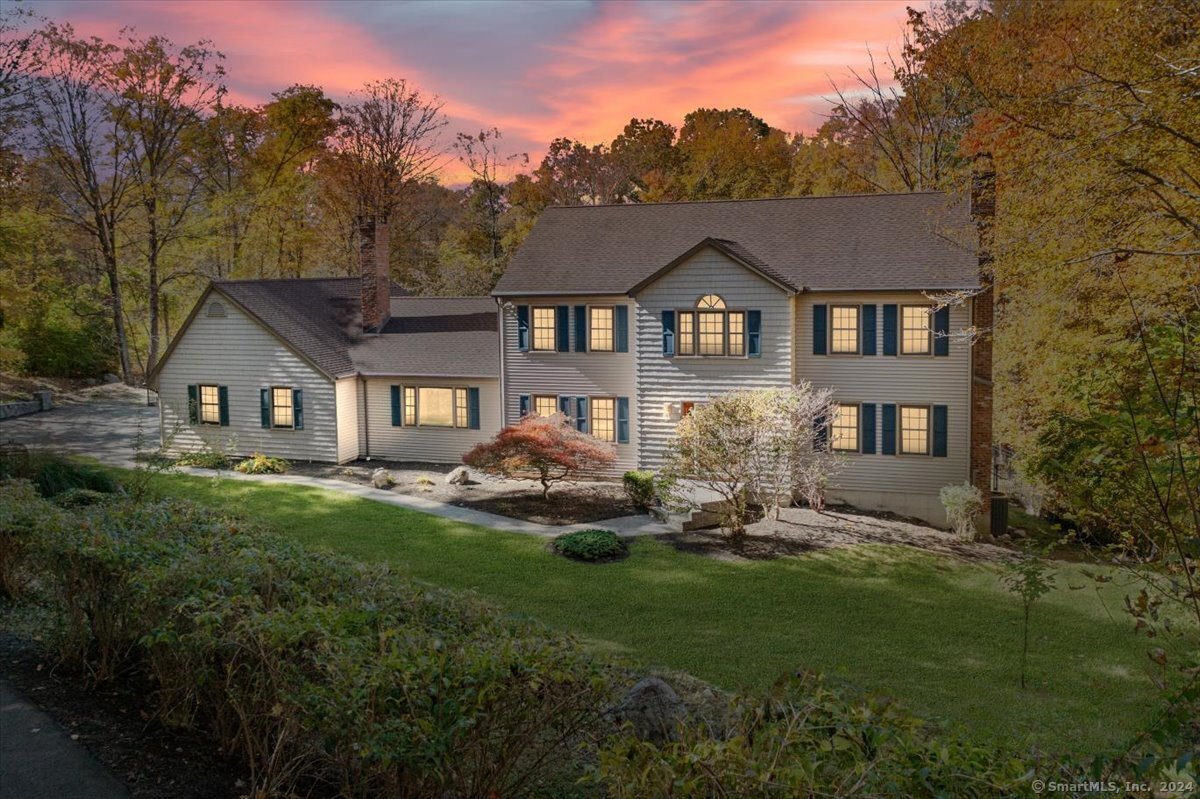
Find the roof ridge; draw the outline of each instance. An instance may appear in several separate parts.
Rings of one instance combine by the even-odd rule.
[[[240,285],[260,283],[305,282],[328,281],[357,281],[361,278],[354,276],[308,276],[310,277],[287,278],[251,278],[229,279],[212,279],[211,283],[222,285]]]
[[[745,203],[760,202],[771,202],[795,200],[815,200],[872,197],[887,197],[929,195],[939,195],[953,196],[954,192],[946,190],[922,190],[918,191],[870,192],[839,194],[805,195],[746,198],[691,200],[678,200],[654,202],[605,203],[588,205],[561,205],[547,206],[544,210],[582,209],[608,207],[640,207],[671,206],[695,204]]]

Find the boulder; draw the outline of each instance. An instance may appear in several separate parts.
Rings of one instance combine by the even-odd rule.
[[[619,724],[630,723],[637,738],[657,744],[678,739],[679,729],[686,716],[684,704],[674,689],[659,677],[646,677],[637,682],[612,709],[612,718]]]
[[[372,474],[371,480],[374,487],[378,489],[384,489],[392,487],[396,482],[395,478],[384,468],[376,468]]]
[[[470,482],[470,474],[466,466],[458,466],[445,476],[445,483],[451,485],[465,485]]]
[[[120,377],[112,373],[107,373],[103,375],[103,379],[104,383],[113,384],[122,382]]]

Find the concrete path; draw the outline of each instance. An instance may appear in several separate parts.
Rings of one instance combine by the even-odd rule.
[[[47,715],[6,684],[0,681],[0,799],[126,799],[129,795],[123,784],[119,781]]]
[[[144,405],[144,399],[132,395],[57,408],[48,412],[0,421],[0,443],[14,441],[35,448],[44,448],[86,455],[108,465],[132,468],[140,429],[145,451],[158,446],[158,409]],[[408,496],[340,480],[296,475],[243,475],[236,472],[180,467],[179,472],[228,479],[317,487],[458,521],[500,530],[550,538],[577,529],[601,528],[611,530],[624,537],[669,533],[674,529],[645,515],[628,516],[596,522],[562,526],[544,525],[435,501],[417,496]]]

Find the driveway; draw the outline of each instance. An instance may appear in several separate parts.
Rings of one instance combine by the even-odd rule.
[[[32,448],[52,449],[91,456],[107,464],[122,466],[132,466],[140,432],[144,438],[143,449],[150,450],[157,448],[159,441],[158,408],[146,406],[146,393],[118,385],[110,390],[95,393],[85,402],[66,404],[49,411],[0,421],[0,443],[17,442]]]

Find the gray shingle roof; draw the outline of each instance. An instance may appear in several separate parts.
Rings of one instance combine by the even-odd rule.
[[[547,208],[517,252],[493,293],[502,297],[535,293],[626,293],[706,238],[724,240],[754,260],[763,271],[782,277],[785,282],[804,289],[941,289],[978,286],[976,254],[964,242],[972,241],[968,203],[942,192],[913,193]]]
[[[360,286],[359,278],[312,278],[302,279],[215,281],[213,287],[230,297],[321,370],[335,378],[358,373],[425,376],[493,377],[499,374],[497,307],[490,297],[454,298],[414,298],[393,284],[391,295],[391,319],[379,335],[362,336]]]

